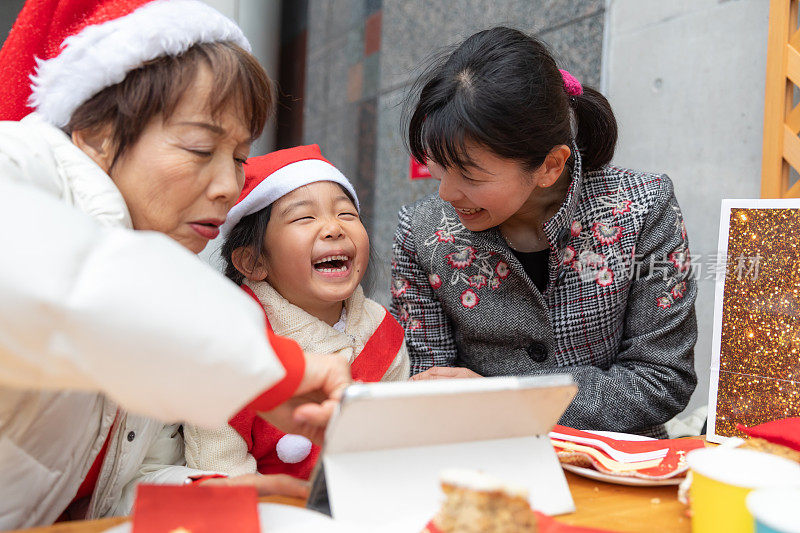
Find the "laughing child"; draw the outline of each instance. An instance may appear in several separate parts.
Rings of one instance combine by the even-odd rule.
[[[222,228],[225,239],[222,250],[227,276],[259,302],[264,309],[268,327],[277,335],[292,338],[306,351],[332,354],[349,360],[354,381],[401,381],[409,378],[409,361],[400,325],[381,305],[365,297],[360,285],[369,261],[369,240],[359,215],[359,204],[354,188],[344,175],[323,158],[318,146],[312,145],[282,150],[246,161],[244,189]],[[288,474],[299,479],[308,479],[318,455],[319,449],[302,436],[284,434],[247,409],[232,417],[229,426],[212,430],[185,426],[185,452],[188,467],[234,475],[258,472],[264,474]]]

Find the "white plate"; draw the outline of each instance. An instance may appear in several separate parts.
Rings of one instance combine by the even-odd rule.
[[[563,469],[584,477],[596,480],[615,484],[635,486],[658,486],[679,485],[684,479],[684,477],[678,477],[659,480],[653,480],[634,477],[626,477],[607,474],[590,468],[579,467],[574,465],[562,464]]]
[[[261,528],[266,533],[341,533],[355,531],[353,527],[345,527],[340,523],[323,514],[303,508],[273,503],[262,503],[258,505],[258,510]],[[132,522],[127,522],[108,530],[104,533],[130,533],[132,529]]]
[[[683,481],[684,476],[659,480],[652,480],[633,477],[628,477],[613,475],[601,472],[592,468],[587,468],[566,464],[561,464],[563,469],[584,477],[600,481],[622,485],[639,486],[661,486],[678,485]],[[649,437],[639,435],[605,431],[597,431],[583,430],[583,431],[619,440],[640,441],[657,440]]]

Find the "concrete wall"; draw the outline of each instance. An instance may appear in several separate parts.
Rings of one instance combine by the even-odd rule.
[[[566,68],[588,84],[599,84],[604,20],[603,0],[501,0],[490,2],[466,0],[313,0],[309,2],[309,30],[306,81],[304,142],[321,144],[323,152],[355,182],[363,204],[367,206],[368,231],[380,260],[373,264],[378,278],[370,291],[372,296],[383,303],[387,303],[392,239],[397,223],[396,214],[401,206],[436,191],[437,184],[429,180],[410,182],[408,176],[409,156],[404,146],[401,125],[402,102],[421,65],[431,52],[458,43],[476,31],[498,25],[508,25],[540,36],[552,46]]]
[[[620,125],[620,139],[615,162],[620,165],[670,174],[685,217],[692,254],[702,267],[697,306],[699,337],[695,353],[700,382],[688,410],[707,402],[714,300],[714,279],[705,279],[709,263],[717,252],[721,198],[756,198],[760,196],[760,177],[768,12],[769,3],[764,0],[610,0],[607,11],[604,65],[604,84]]]

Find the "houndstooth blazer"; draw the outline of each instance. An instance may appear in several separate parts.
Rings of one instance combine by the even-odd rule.
[[[684,222],[669,177],[610,166],[582,174],[580,156],[576,153],[568,195],[557,213],[543,225],[550,245],[549,283],[541,294],[496,229],[473,233],[461,225],[453,206],[433,196],[400,210],[392,267],[392,312],[405,328],[413,374],[434,366],[462,366],[485,376],[570,373],[579,385],[579,392],[559,423],[578,428],[625,431],[665,438],[663,424],[685,407],[696,385],[693,356],[697,333],[694,305],[697,289],[693,278]]]

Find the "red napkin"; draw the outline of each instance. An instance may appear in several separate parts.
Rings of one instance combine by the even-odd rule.
[[[621,440],[579,430],[565,426],[555,425],[552,430],[553,433],[557,433],[574,436],[588,438],[601,441],[622,452],[629,453],[637,453],[650,452],[664,449],[670,446],[691,441],[684,439],[678,439],[630,440]]]
[[[206,533],[234,532],[241,533],[261,533],[257,509],[257,493],[254,487],[208,487],[193,485],[139,485],[133,512],[133,533],[173,533],[177,532]]]
[[[683,475],[688,469],[685,459],[685,455],[692,450],[705,447],[701,440],[689,439],[673,439],[638,441],[619,440],[563,426],[556,425],[551,434],[551,441],[560,457],[567,457],[577,455],[589,459],[596,470],[611,475],[656,480],[666,479]],[[609,453],[597,444],[587,443],[582,439],[590,439],[601,442],[619,452],[630,454],[636,454],[666,450],[666,454],[659,462],[657,466],[650,466],[633,470],[623,471],[610,470],[602,465],[597,459],[590,454],[559,448],[559,440],[576,443],[591,448],[609,459],[613,460]],[[573,441],[576,437],[584,442]],[[628,462],[629,465],[635,465],[635,462]],[[554,438],[555,434],[562,435]]]
[[[538,533],[614,533],[609,530],[605,530],[568,525],[557,521],[551,517],[537,511],[536,514],[538,521]],[[427,525],[422,533],[442,533],[440,529],[431,521]]]
[[[764,439],[772,443],[788,447],[796,451],[800,451],[800,417],[791,417],[772,421],[749,428],[737,423],[737,429],[751,437]]]

